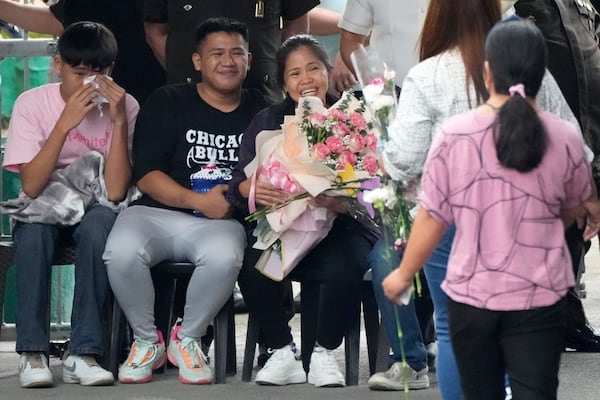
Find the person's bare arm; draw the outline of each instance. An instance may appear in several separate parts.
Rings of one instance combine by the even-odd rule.
[[[350,56],[352,52],[358,49],[360,45],[365,45],[367,41],[367,36],[350,32],[346,30],[342,29],[340,39],[340,54],[343,61],[346,66],[350,71],[354,71],[351,61]]]
[[[155,56],[161,65],[166,69],[166,43],[169,29],[167,23],[157,23],[145,22],[144,24],[146,41],[152,50]]]
[[[227,218],[230,214],[231,208],[229,202],[225,199],[224,194],[229,186],[221,184],[216,186],[207,193],[198,193],[184,187],[179,184],[166,174],[157,170],[148,173],[140,179],[137,183],[138,188],[143,192],[162,204],[173,207],[199,211],[208,218],[217,219]]]
[[[340,32],[338,25],[341,15],[340,13],[318,6],[308,12],[310,34],[315,35],[325,35],[336,34]]]
[[[55,17],[47,6],[40,6],[29,4],[23,4],[10,0],[0,0],[0,18],[25,30],[38,33],[49,34],[54,36],[58,36],[63,32],[63,24],[58,20]]]
[[[282,41],[294,35],[299,34],[307,34],[309,31],[309,21],[308,14],[304,14],[296,19],[290,20],[284,20],[282,32]]]

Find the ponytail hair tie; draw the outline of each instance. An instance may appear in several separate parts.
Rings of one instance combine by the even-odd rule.
[[[515,94],[519,94],[522,96],[520,97],[526,98],[525,89],[525,88],[524,84],[520,83],[510,87],[508,90],[509,94],[511,97],[515,95]]]

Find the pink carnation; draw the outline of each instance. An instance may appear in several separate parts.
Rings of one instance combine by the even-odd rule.
[[[361,135],[359,134],[351,134],[348,144],[348,149],[353,152],[357,153],[361,151],[364,147],[365,145],[365,141]]]
[[[343,150],[340,154],[337,160],[337,167],[340,169],[344,169],[347,164],[349,164],[353,166],[356,164],[357,160],[357,156],[352,152],[348,150]]]
[[[350,133],[350,129],[344,122],[340,121],[339,121],[332,127],[332,131],[335,136],[342,137]]]
[[[327,138],[325,143],[330,152],[340,153],[343,149],[343,145],[342,141],[339,137],[333,136],[331,136]]]
[[[370,133],[365,136],[366,146],[369,150],[374,151],[378,150],[377,149],[377,137],[372,133]]]
[[[313,125],[318,126],[323,126],[327,118],[328,117],[324,114],[316,113],[318,114],[312,114],[307,117],[307,118]]]
[[[385,85],[385,81],[383,77],[377,77],[373,79],[372,78],[371,84],[374,85]]]
[[[324,161],[328,156],[330,152],[329,148],[323,143],[316,143],[316,144],[312,146],[312,153],[314,158],[320,161]]]
[[[363,116],[363,115],[357,112],[353,112],[350,116],[351,123],[359,130],[363,130],[367,129],[367,122]]]
[[[375,174],[378,168],[378,163],[376,158],[372,156],[368,156],[364,158],[363,162],[365,170],[371,175]]]
[[[342,111],[338,109],[331,109],[333,110],[329,110],[329,115],[334,118],[342,121],[346,119],[346,114]]]

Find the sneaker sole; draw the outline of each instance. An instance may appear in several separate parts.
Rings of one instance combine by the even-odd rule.
[[[214,379],[210,378],[211,379],[204,378],[196,380],[191,380],[186,378],[179,375],[179,381],[182,383],[186,384],[205,385],[212,384]],[[174,365],[175,367],[179,368],[178,362],[169,347],[167,350],[167,357],[170,363]],[[206,366],[208,368],[209,368],[207,364]]]
[[[319,382],[319,379],[317,378],[309,372],[308,377],[308,383],[313,385],[316,387],[345,387],[345,380],[339,381],[334,381],[326,382],[328,381],[323,382]]]
[[[374,383],[369,382],[367,387],[371,390],[380,391],[401,391],[405,389],[405,385],[403,384],[399,385],[382,382],[372,382]],[[429,379],[424,379],[421,381],[413,381],[407,384],[409,390],[415,390],[428,389],[430,386]]]
[[[298,373],[296,374],[290,375],[281,379],[276,379],[268,381],[264,380],[255,380],[255,384],[256,383],[260,385],[271,386],[283,386],[291,384],[302,384],[307,382],[306,373]]]
[[[20,382],[20,386],[23,388],[40,388],[53,387],[54,385],[53,381],[41,380],[37,381],[27,382],[26,383]]]
[[[114,384],[114,379],[101,379],[89,381],[82,380],[78,378],[70,376],[63,376],[63,383],[68,384],[80,384],[83,386],[110,386]]]
[[[162,367],[165,363],[167,358],[166,354],[163,353],[162,357],[153,365],[150,374],[140,379],[127,378],[123,378],[119,377],[119,383],[132,384],[147,383],[151,381],[153,377],[152,371],[156,370]]]

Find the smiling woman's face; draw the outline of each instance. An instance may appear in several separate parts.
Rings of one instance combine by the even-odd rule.
[[[325,98],[328,88],[328,72],[326,66],[308,46],[301,46],[289,53],[285,64],[284,81],[284,89],[293,100],[297,103],[300,97],[307,96],[315,96],[320,98],[325,105]]]

